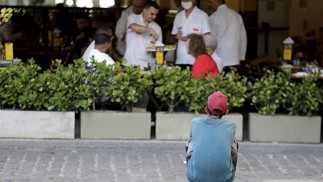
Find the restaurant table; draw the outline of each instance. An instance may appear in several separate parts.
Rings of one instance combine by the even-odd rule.
[[[309,67],[305,66],[298,66],[292,65],[286,64],[288,65],[284,65],[280,66],[281,69],[284,70],[282,69],[287,69],[291,70],[292,74],[292,78],[294,79],[298,79],[300,80],[307,76],[314,73],[307,71],[306,70],[310,69]],[[318,81],[323,81],[323,69],[320,69],[318,66],[316,72],[318,72],[319,70],[320,74],[318,78],[320,80]]]

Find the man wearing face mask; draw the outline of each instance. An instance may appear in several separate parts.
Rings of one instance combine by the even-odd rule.
[[[232,70],[236,71],[239,66],[241,61],[245,60],[245,56],[247,47],[247,43],[246,32],[243,21],[240,15],[235,11],[231,9],[225,4],[225,0],[208,0],[208,5],[211,9],[215,11],[210,17],[210,21],[211,33],[218,41],[218,45],[215,51],[221,58],[223,63],[224,69],[223,71],[227,72]]]
[[[139,15],[133,14],[129,15],[127,22],[127,26],[126,49],[124,57],[127,61],[126,65],[132,65],[139,66],[142,70],[146,67],[148,67],[148,60],[152,59],[152,52],[147,52],[146,48],[149,46],[154,46],[156,41],[162,42],[162,32],[160,26],[154,21],[158,13],[159,9],[159,5],[154,1],[147,1],[144,6],[143,12]]]
[[[196,5],[197,0],[181,0],[181,4],[184,9],[178,13],[175,17],[173,25],[172,34],[175,35],[178,40],[177,52],[176,53],[176,64],[183,69],[187,67],[191,68],[195,60],[195,58],[186,51],[187,44],[187,36],[190,34],[196,34],[203,35],[209,33],[210,29],[208,19],[208,15],[203,11],[199,9]]]
[[[127,8],[128,9],[123,10],[121,16],[117,22],[115,32],[115,34],[117,38],[117,43],[116,48],[118,52],[122,55],[124,55],[126,47],[126,43],[127,19],[130,14],[139,14],[142,12],[144,4],[147,1],[145,0],[132,0],[132,5]]]

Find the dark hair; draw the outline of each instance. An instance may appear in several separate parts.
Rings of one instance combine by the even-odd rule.
[[[225,113],[221,113],[223,112],[219,109],[213,109],[215,110],[211,111],[210,110],[207,106],[207,104],[204,109],[205,113],[209,115],[210,116],[215,116],[219,118],[222,118]]]
[[[191,34],[189,35],[188,36],[189,41],[188,48],[188,53],[192,55],[192,56],[196,58],[197,57],[202,54],[206,53],[206,49],[204,40],[202,35],[195,34]]]
[[[152,0],[148,1],[144,4],[144,9],[149,9],[151,7],[156,8],[154,9],[159,9],[160,8],[158,4],[154,1],[150,1]]]
[[[106,32],[110,29],[114,30],[114,28],[111,24],[107,23],[100,25],[96,28],[96,34],[100,33],[101,32]]]
[[[108,43],[112,42],[111,41],[111,37],[108,35],[104,33],[98,33],[100,34],[96,34],[94,37],[95,43],[95,45],[102,45]]]

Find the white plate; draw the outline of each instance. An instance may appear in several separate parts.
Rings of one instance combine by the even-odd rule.
[[[297,77],[301,77],[309,75],[309,73],[303,72],[299,72],[292,74]]]
[[[284,64],[280,67],[283,68],[293,68],[293,65],[288,64]]]

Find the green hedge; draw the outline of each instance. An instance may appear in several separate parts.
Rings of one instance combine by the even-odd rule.
[[[201,77],[197,79],[193,78],[189,70],[183,70],[175,66],[166,68],[162,67],[142,75],[139,67],[129,66],[125,67],[118,63],[114,65],[106,66],[106,62],[98,63],[92,62],[89,66],[84,60],[80,59],[65,67],[57,60],[57,69],[44,71],[31,60],[26,64],[21,63],[11,67],[0,69],[0,98],[1,108],[7,108],[27,110],[77,111],[95,109],[95,102],[99,102],[102,97],[104,97],[113,103],[118,103],[125,109],[131,113],[134,104],[140,101],[148,90],[154,87],[155,96],[163,105],[167,107],[169,112],[173,112],[175,107],[180,104],[186,105],[190,111],[197,113],[201,113],[206,105],[208,95],[216,91],[220,91],[228,96],[230,108],[239,108],[245,106],[246,103],[250,103],[260,114],[274,114],[279,111],[285,112],[294,115],[311,115],[318,112],[323,99],[322,89],[319,89],[317,85],[317,75],[311,75],[299,81],[292,79],[291,73],[268,71],[266,76],[259,79],[252,83],[245,77],[233,72],[224,74],[219,74],[214,77]]]

